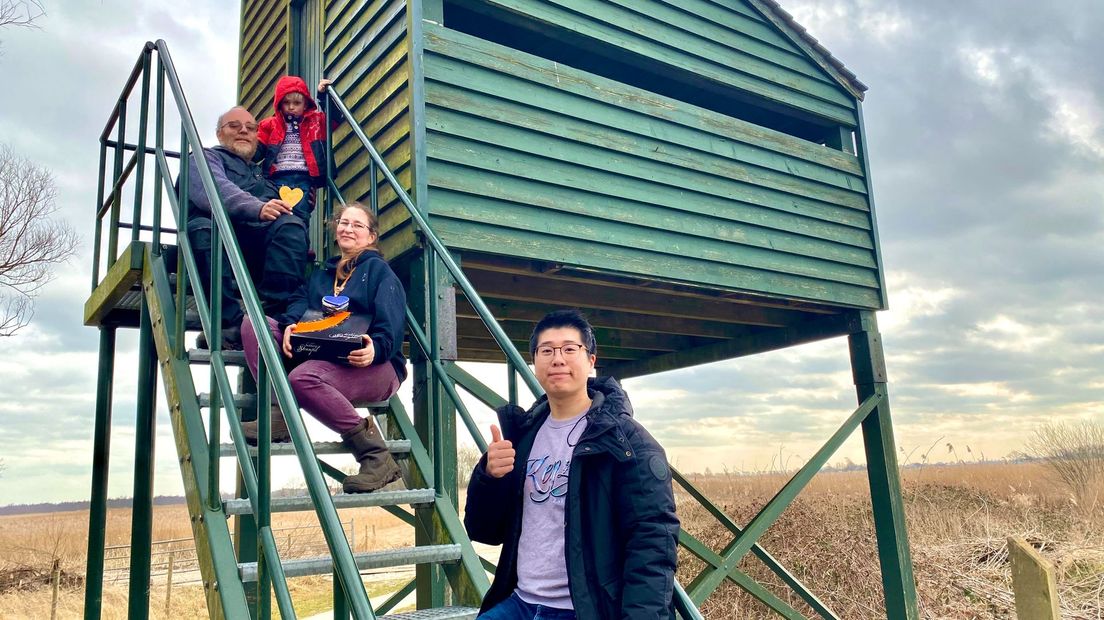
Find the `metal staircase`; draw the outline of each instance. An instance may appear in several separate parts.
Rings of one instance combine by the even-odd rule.
[[[129,618],[148,618],[152,522],[155,385],[159,373],[164,386],[210,618],[270,618],[272,597],[282,618],[295,618],[287,578],[312,574],[333,574],[334,617],[378,618],[415,592],[419,611],[386,616],[401,618],[472,618],[489,584],[487,572],[495,567],[477,555],[457,514],[455,423],[461,422],[481,451],[487,445],[459,393],[460,388],[491,408],[518,401],[518,382],[538,396],[543,390],[504,330],[332,87],[324,102],[330,118],[343,117],[370,161],[370,205],[378,208],[380,188],[410,222],[421,246],[411,272],[435,287],[445,280],[460,290],[506,359],[508,395],[499,395],[440,354],[438,322],[452,318],[437,307],[437,294],[410,295],[407,312],[408,343],[414,367],[415,409],[412,417],[396,397],[385,403],[359,403],[385,422],[390,449],[401,465],[405,488],[360,495],[331,494],[325,477],[341,482],[345,474],[319,457],[345,452],[339,443],[310,441],[273,339],[261,337],[257,389],[231,379],[245,360],[241,353],[187,349],[187,333],[200,329],[211,344],[221,342],[219,296],[189,287],[199,276],[188,238],[162,222],[163,200],[178,224],[187,221],[189,162],[203,147],[165,42],[146,43],[101,134],[92,293],[85,305],[84,322],[100,329],[100,346],[84,617],[100,618],[116,333],[119,328],[138,328],[139,337],[129,607]],[[804,618],[795,603],[828,620],[839,617],[757,542],[850,434],[863,428],[888,618],[918,618],[890,423],[885,374],[874,313],[856,311],[840,318],[839,332],[849,334],[859,404],[826,443],[743,528],[674,469],[674,482],[733,536],[720,552],[682,531],[679,544],[706,565],[684,590],[676,581],[674,606],[681,618],[702,618],[697,608],[723,583],[735,583],[783,618]],[[213,246],[226,251],[213,256],[210,281],[218,287],[225,267],[234,271],[251,324],[264,325],[262,309],[204,157],[194,159],[205,193],[213,206]],[[377,505],[414,528],[416,545],[407,549],[353,553],[336,510]],[[272,512],[314,511],[327,541],[328,555],[315,558],[281,559],[271,527]],[[369,601],[360,570],[414,564],[417,576],[378,606]],[[295,458],[306,481],[306,496],[271,498],[272,458]],[[750,554],[759,560],[798,597],[780,598],[741,570],[740,561]],[[270,392],[284,413],[293,442],[279,446],[270,444]],[[258,412],[260,445],[253,449],[244,442],[240,414]],[[180,152],[165,149],[166,110],[180,116]],[[238,472],[237,495],[226,499],[218,483],[227,458]],[[330,177],[323,216],[344,198]],[[139,117],[133,142],[128,141],[127,107],[136,107]],[[134,188],[130,221],[123,221],[124,189]],[[208,375],[209,392],[199,392],[193,379],[199,367]]]

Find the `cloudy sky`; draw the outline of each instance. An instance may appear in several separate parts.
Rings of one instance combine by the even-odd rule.
[[[1104,200],[1104,76],[1094,61],[1104,56],[1104,13],[1094,0],[1050,4],[1024,0],[896,2],[886,0],[784,1],[784,6],[870,87],[864,107],[891,310],[881,315],[898,443],[909,461],[1003,457],[1019,449],[1031,430],[1046,421],[1092,419],[1104,424]],[[34,322],[14,338],[0,339],[0,504],[85,499],[89,491],[97,332],[80,324],[89,288],[98,135],[144,40],[168,40],[200,128],[208,128],[235,97],[237,2],[194,2],[183,12],[175,2],[95,2],[50,2],[37,30],[0,30],[0,77],[8,90],[0,110],[0,140],[55,173],[61,215],[83,234],[83,246],[40,297]],[[668,448],[672,460],[685,471],[761,470],[801,464],[855,407],[845,340],[835,341],[626,382],[640,418]],[[110,494],[131,494],[136,337],[127,331],[119,338]],[[173,495],[182,491],[166,414],[158,419],[156,493]],[[862,460],[860,444],[853,440],[833,460]]]

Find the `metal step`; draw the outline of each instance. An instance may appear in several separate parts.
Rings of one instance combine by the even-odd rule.
[[[245,357],[243,351],[231,351],[222,351],[224,363],[228,366],[245,366]],[[193,363],[206,364],[210,364],[210,351],[207,349],[201,349],[197,348],[188,350],[189,361]]]
[[[461,556],[461,545],[451,544],[413,547],[353,554],[355,561],[360,570],[430,563],[457,562]],[[329,574],[333,573],[333,561],[328,555],[316,558],[285,560],[282,563],[286,577],[295,577],[308,575]],[[255,582],[257,578],[257,562],[239,563],[239,571],[243,582]]]
[[[395,614],[390,614],[380,617],[382,618],[396,620],[473,620],[478,613],[479,609],[472,607],[443,607],[441,608],[419,610]]]
[[[341,442],[314,442],[313,445],[316,455],[339,454],[349,454],[349,449]],[[411,444],[409,440],[386,440],[386,444],[394,457],[401,458],[409,455]],[[290,442],[271,444],[271,456],[295,456],[294,445]],[[236,451],[233,443],[225,443],[220,445],[220,456],[225,457],[236,457]],[[249,450],[250,456],[256,456],[257,448],[250,445]]]
[[[426,504],[433,503],[435,494],[433,489],[416,489],[412,490],[381,490],[370,493],[362,493],[350,494],[342,493],[331,496],[336,509],[383,506]],[[295,496],[282,498],[273,498],[270,503],[271,512],[313,511],[314,505],[310,496]],[[249,499],[224,500],[224,508],[227,515],[238,515],[253,514]]]
[[[238,410],[253,409],[256,407],[256,394],[234,394],[234,405]],[[198,394],[199,407],[203,408],[210,408],[211,394],[205,392]],[[225,403],[222,404],[225,408]]]

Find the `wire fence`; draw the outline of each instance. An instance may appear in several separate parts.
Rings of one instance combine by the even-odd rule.
[[[165,584],[171,589],[172,585],[180,585],[200,582],[199,562],[193,538],[179,538],[152,542],[151,554],[151,583],[158,585]],[[272,529],[281,559],[313,557],[330,554],[321,528],[316,524]],[[105,546],[104,571],[104,582],[112,584],[128,581],[131,555],[131,547],[127,545]],[[352,549],[357,549],[357,536],[355,519],[340,522],[349,537]],[[363,536],[368,536],[368,530],[366,525]]]

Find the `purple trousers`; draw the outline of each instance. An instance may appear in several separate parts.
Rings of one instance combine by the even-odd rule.
[[[342,433],[350,430],[360,423],[361,417],[353,406],[352,402],[371,402],[386,401],[398,390],[400,382],[391,363],[386,362],[360,368],[341,363],[313,360],[297,364],[288,375],[291,387],[300,407],[335,432]],[[243,321],[241,334],[247,364],[255,379],[257,375],[259,344],[250,320],[247,316]],[[283,336],[275,319],[266,316],[270,332],[277,345],[277,350],[281,350]]]

